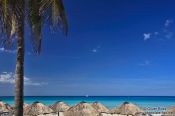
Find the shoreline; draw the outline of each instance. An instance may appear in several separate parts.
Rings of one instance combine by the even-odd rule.
[[[57,110],[55,111],[54,110],[51,106],[55,104],[50,105],[46,105],[40,102],[34,102],[31,104],[24,104],[24,113],[26,109],[30,111],[27,112],[37,111],[38,110],[39,115],[37,116],[60,116],[64,116],[64,112],[66,112],[70,110],[71,109],[74,109],[74,107],[77,107],[75,112],[82,112],[83,109],[83,112],[86,111],[94,110],[96,113],[96,111],[102,116],[126,116],[128,115],[124,114],[125,113],[129,112],[133,112],[134,114],[138,112],[140,114],[137,116],[149,116],[150,113],[151,115],[152,116],[161,116],[165,113],[162,112],[168,113],[168,109],[163,108],[159,107],[155,108],[154,106],[153,108],[149,107],[149,109],[143,109],[137,105],[132,102],[124,102],[124,103],[120,105],[115,105],[117,106],[112,109],[110,109],[104,105],[99,102],[90,103],[86,102],[81,102],[76,104],[72,106],[61,101],[54,103],[57,105],[56,108],[60,107],[65,108],[65,105],[70,108],[68,108],[64,111],[61,111],[61,112]],[[3,113],[3,110],[1,110],[2,109],[1,106],[6,105],[10,108],[12,109],[9,109],[9,112],[15,109],[11,106],[7,104],[2,101],[1,102],[0,109]],[[49,111],[51,113],[44,113],[44,111],[41,111],[41,109],[45,109],[45,111]],[[57,103],[61,103],[63,106],[57,104]],[[98,105],[95,107],[92,105],[94,104]],[[60,113],[58,115],[58,113],[53,113],[57,111]],[[109,110],[104,112],[103,111],[103,110]],[[79,116],[77,115],[70,115],[73,116]],[[90,115],[84,115],[87,116],[92,116]],[[90,108],[91,109],[86,109],[86,108]],[[6,108],[8,107],[3,108],[5,109]],[[38,107],[40,109],[37,109]],[[98,109],[99,107],[100,111]],[[70,111],[72,112],[74,110]],[[23,115],[26,116],[28,115]],[[170,105],[169,107],[171,107]],[[51,111],[52,109],[53,111]],[[8,112],[7,110],[6,112]],[[65,116],[67,116],[66,114]],[[83,114],[82,116],[84,116]],[[80,109],[77,109],[78,108]],[[161,110],[163,111],[160,111]]]
[[[32,102],[37,101],[41,102],[47,105],[49,105],[54,103],[57,101],[63,101],[68,104],[72,106],[82,101],[89,102],[87,103],[92,103],[96,101],[97,101],[103,104],[109,108],[110,109],[111,109],[121,104],[126,101],[128,101],[134,103],[140,107],[144,107],[142,108],[149,107],[162,107],[166,108],[170,106],[174,105],[175,101],[175,97],[171,96],[170,97],[164,96],[158,96],[160,97],[154,96],[129,96],[131,97],[125,96],[104,96],[106,97],[100,96],[92,96],[87,97],[83,96],[78,97],[74,96],[54,96],[38,96],[34,97],[30,96],[26,96],[25,98],[24,96],[24,102],[28,104],[32,104]],[[6,97],[0,97],[0,101],[1,100],[11,105],[14,105],[14,98],[13,96],[10,96]]]

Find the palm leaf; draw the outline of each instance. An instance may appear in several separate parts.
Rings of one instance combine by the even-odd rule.
[[[68,26],[66,17],[63,5],[62,0],[0,0],[0,41],[2,41],[2,45],[11,45],[12,40],[16,37],[15,35],[22,31],[24,32],[24,30],[19,30],[20,25],[24,24],[20,22],[19,21],[23,20],[25,23],[25,19],[27,19],[27,24],[28,22],[31,32],[31,40],[33,48],[36,53],[40,53],[41,49],[42,35],[42,25],[46,20],[46,24],[49,24],[49,27],[55,31],[55,30],[59,29],[63,30],[66,35],[67,35],[68,30]],[[26,1],[27,3],[27,7],[23,6]],[[25,15],[25,12],[27,8],[28,10],[27,15]]]
[[[42,32],[41,34],[42,30],[42,18],[39,12],[39,10],[40,0],[30,0],[29,3],[29,15],[28,17],[29,23],[31,30],[31,39],[33,48],[35,53],[40,53],[41,49],[41,48]]]
[[[16,20],[14,12],[15,12],[15,9],[13,9],[15,5],[15,1],[17,0],[1,0],[0,3],[0,13],[1,19],[0,17],[1,31],[1,39],[2,45],[6,47],[10,47],[10,46],[12,43],[12,38],[14,37],[13,35],[15,34],[16,28]]]
[[[56,6],[58,9],[58,13],[60,14],[58,18],[58,20],[61,20],[57,22],[61,22],[57,24],[62,25],[64,26],[61,28],[63,28],[66,35],[67,35],[68,31],[68,26],[67,19],[65,13],[64,7],[62,1],[63,0],[54,0],[56,4]]]
[[[53,28],[54,32],[55,30],[59,29],[63,30],[66,35],[67,35],[68,30],[68,26],[66,17],[65,12],[63,5],[62,0],[42,0],[41,2],[40,13],[43,15],[50,26],[52,30]]]

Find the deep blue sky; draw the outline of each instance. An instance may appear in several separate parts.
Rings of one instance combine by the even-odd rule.
[[[175,95],[175,51],[175,0],[102,0],[64,0],[64,3],[69,25],[69,32],[67,38],[60,32],[53,34],[48,32],[46,28],[43,29],[43,39],[42,52],[40,56],[36,56],[31,53],[31,47],[28,42],[28,38],[26,35],[26,41],[25,72],[25,76],[30,80],[25,83],[29,83],[25,87],[25,95],[96,95],[101,95],[105,96],[112,95],[124,95],[128,96],[133,95],[153,95],[170,96]],[[13,95],[14,89],[13,82],[1,80],[5,77],[13,77],[13,73],[15,72],[15,52],[1,49],[0,50],[0,71],[1,75],[0,86],[0,95]]]

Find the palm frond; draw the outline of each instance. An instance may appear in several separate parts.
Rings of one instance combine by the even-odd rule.
[[[31,40],[33,48],[35,53],[40,53],[41,49],[42,33],[42,18],[39,12],[40,6],[39,7],[40,3],[40,0],[30,0],[28,6],[29,4],[29,13],[28,15],[29,25],[31,29]]]
[[[65,33],[67,36],[68,30],[68,25],[66,16],[65,11],[62,0],[54,0],[58,9],[58,11],[60,14],[58,18],[59,22],[58,20],[58,23],[60,26],[63,25],[62,30],[63,28]]]
[[[0,16],[1,33],[1,42],[2,42],[1,44],[6,47],[10,47],[11,43],[12,45],[12,40],[14,36],[13,35],[15,34],[16,28],[16,20],[14,12],[15,12],[13,8],[14,8],[15,2],[17,0],[1,0],[0,3],[0,14],[1,18]]]
[[[16,19],[16,11],[15,13],[16,9],[16,0],[10,0],[10,4],[9,2],[10,7],[11,11],[10,9],[11,16],[10,20],[11,18],[11,29],[10,38],[14,37],[16,33],[17,20]]]
[[[42,25],[46,20],[46,24],[49,24],[49,27],[55,31],[59,29],[61,29],[67,35],[68,30],[68,26],[66,17],[64,9],[62,0],[0,0],[0,42],[2,41],[3,46],[7,45],[11,45],[12,40],[17,38],[18,33],[24,33],[24,29],[19,31],[19,27],[24,26],[25,21],[27,18],[27,22],[29,25],[31,33],[31,39],[33,48],[35,52],[36,53],[40,53],[41,49],[42,35]],[[26,7],[26,2],[28,3]]]
[[[47,23],[50,25],[51,29],[55,30],[60,29],[67,35],[68,30],[68,26],[66,17],[64,7],[62,1],[63,0],[42,0],[41,3],[40,12],[45,18]]]

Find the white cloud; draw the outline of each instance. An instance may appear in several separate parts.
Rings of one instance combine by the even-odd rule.
[[[13,84],[15,82],[15,78],[13,74],[14,73],[9,72],[11,73],[3,72],[0,76],[0,83],[9,83]]]
[[[4,51],[5,49],[4,48],[0,48],[0,51]]]
[[[0,74],[0,83],[14,84],[15,82],[15,74],[11,72],[2,72],[4,73]],[[44,85],[48,83],[41,82],[40,83],[38,82],[33,82],[31,79],[24,76],[24,85],[38,86]]]
[[[14,54],[16,53],[16,50],[10,50],[6,49],[3,47],[1,48],[0,49],[0,53],[3,52]]]
[[[155,36],[159,35],[159,32],[154,32],[154,35],[157,35]]]
[[[1,48],[0,49],[0,53],[7,53],[12,54],[16,54],[17,50],[14,50],[6,49],[3,47]],[[27,52],[26,55],[32,55],[32,53],[31,52]]]
[[[169,19],[168,18],[165,22],[162,30],[156,31],[149,33],[145,33],[143,34],[144,38],[144,41],[146,41],[150,39],[151,38],[152,39],[156,39],[163,40],[172,39],[174,37],[175,33],[173,28],[171,28],[174,22],[172,21],[174,20]]]
[[[3,72],[5,74],[8,72]]]
[[[165,22],[164,26],[167,27],[171,26],[173,24],[173,20],[169,19],[168,18]]]
[[[96,53],[97,51],[97,49],[93,49],[92,52]]]
[[[144,37],[145,42],[146,41],[151,38],[151,33],[144,33],[143,35]]]
[[[139,66],[147,66],[151,65],[151,62],[149,60],[145,60],[144,62],[139,64]]]
[[[101,47],[100,45],[96,47],[91,50],[94,54],[95,53],[98,52]]]

